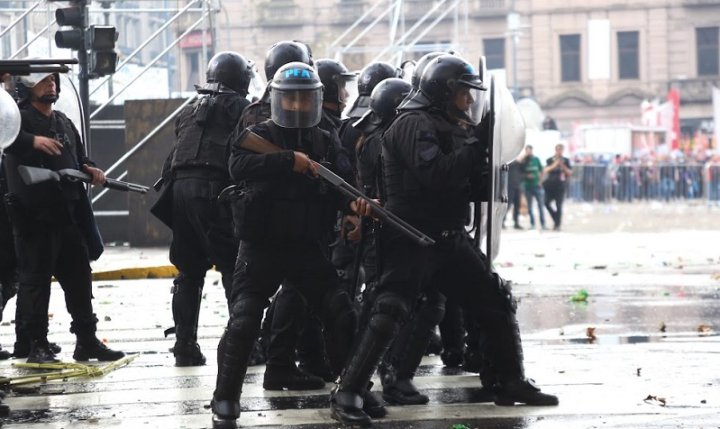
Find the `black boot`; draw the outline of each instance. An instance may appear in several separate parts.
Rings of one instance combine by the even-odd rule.
[[[13,351],[12,356],[16,358],[27,358],[30,352],[31,345],[29,339],[24,338],[23,340],[15,342]],[[52,342],[48,342],[49,349],[53,354],[57,354],[61,352],[62,348],[56,343]]]
[[[211,407],[213,414],[213,428],[236,428],[236,421],[240,415],[240,397],[249,359],[258,329],[254,331],[243,332],[239,329],[226,329],[220,341],[218,348],[218,373],[216,381],[216,386],[211,403]]]
[[[321,378],[302,371],[293,364],[288,366],[274,366],[268,365],[265,371],[263,384],[263,388],[267,390],[316,390],[325,388],[325,381]]]
[[[46,339],[39,339],[30,341],[30,350],[27,359],[27,363],[55,363],[59,362],[54,353],[50,349],[49,345]]]
[[[517,379],[498,383],[496,390],[496,395],[495,404],[499,406],[512,406],[516,403],[520,403],[528,405],[539,406],[554,406],[559,404],[558,398],[553,395],[542,393],[538,387],[534,383],[533,379]]]
[[[199,344],[196,342],[188,342],[177,339],[172,350],[175,358],[175,366],[179,367],[198,366],[202,366],[206,364],[206,358],[202,353]]]
[[[367,427],[372,426],[372,419],[364,410],[364,401],[362,395],[347,391],[336,391],[331,394],[331,417],[345,425]]]
[[[6,350],[3,350],[1,346],[0,347],[0,360],[5,360],[9,359],[12,355],[11,353]]]
[[[331,416],[343,424],[350,425],[371,426],[371,418],[364,410],[364,401],[362,395],[363,391],[367,391],[366,387],[382,355],[386,352],[390,341],[397,331],[397,326],[383,333],[373,330],[371,325],[365,331],[351,356],[338,388],[331,396]]]
[[[391,384],[383,385],[383,399],[390,404],[403,405],[423,405],[429,403],[429,397],[419,392],[412,382],[412,379],[404,379],[398,380]]]
[[[383,377],[383,399],[389,403],[401,405],[426,404],[429,400],[428,396],[420,393],[414,385],[412,380],[432,337],[435,332],[435,327],[443,318],[445,310],[445,298],[438,293],[428,292],[421,302],[420,306],[411,322],[402,327],[401,333],[392,348],[391,362],[396,371],[394,379]]]
[[[333,382],[337,379],[337,375],[332,370],[328,360],[323,335],[322,325],[319,320],[311,314],[308,313],[298,341],[297,354],[300,370],[321,378],[326,382]]]
[[[181,272],[174,281],[171,291],[173,295],[172,302],[172,310],[175,327],[176,341],[173,351],[176,361],[175,366],[181,367],[192,366],[201,366],[205,364],[206,360],[197,343],[197,331],[204,279],[202,278],[192,278]]]
[[[99,361],[114,361],[122,358],[125,356],[124,352],[110,349],[94,336],[90,337],[78,337],[75,349],[73,355],[73,359],[77,361],[87,361],[91,359],[96,359]]]
[[[374,419],[384,418],[387,414],[387,411],[384,405],[382,400],[377,398],[377,397],[371,390],[374,383],[370,382],[367,388],[361,392],[361,396],[363,400],[363,405],[362,410],[369,416]]]
[[[0,400],[0,417],[5,418],[9,417],[10,413],[10,409],[8,405],[3,403]]]

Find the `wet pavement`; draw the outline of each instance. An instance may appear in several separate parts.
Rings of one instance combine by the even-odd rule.
[[[564,232],[507,230],[496,265],[499,272],[514,282],[514,292],[520,301],[518,313],[524,343],[527,373],[541,388],[560,397],[559,407],[497,407],[481,395],[478,377],[455,369],[443,368],[438,356],[426,356],[416,378],[418,386],[432,398],[428,406],[389,407],[389,416],[373,425],[379,428],[720,428],[720,245],[720,211],[717,207],[648,204],[603,206],[569,204]],[[175,368],[169,350],[174,340],[163,338],[163,330],[171,325],[169,279],[119,280],[95,282],[95,308],[100,320],[98,336],[110,346],[141,355],[128,366],[96,379],[72,379],[10,394],[6,400],[13,410],[4,428],[95,428],[99,427],[200,428],[211,427],[208,407],[215,378],[214,350],[228,316],[217,273],[209,273],[205,286],[199,341],[210,362],[206,367]],[[243,389],[241,426],[250,427],[338,428],[328,415],[327,402],[329,389],[309,392],[265,392],[262,388],[263,366],[251,367]],[[123,265],[166,265],[166,250],[115,248],[94,265],[95,270],[115,269]],[[61,358],[70,362],[74,343],[59,286],[52,287],[50,338],[62,346]],[[0,325],[0,345],[12,346],[14,326],[8,321]],[[3,376],[28,372],[11,367],[12,360],[0,362]],[[9,320],[14,307],[12,300],[5,318]]]

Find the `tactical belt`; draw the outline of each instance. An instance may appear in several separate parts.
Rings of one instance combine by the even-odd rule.
[[[231,181],[228,173],[215,168],[183,168],[173,171],[172,176],[174,179],[193,178],[221,181]]]

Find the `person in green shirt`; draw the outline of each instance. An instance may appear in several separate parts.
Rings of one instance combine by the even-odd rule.
[[[539,158],[533,155],[533,147],[530,145],[526,145],[524,156],[521,162],[524,166],[524,171],[523,186],[526,198],[528,213],[530,218],[531,228],[535,228],[535,217],[533,211],[533,200],[537,200],[541,229],[546,230],[544,211],[544,191],[541,185],[543,170],[543,165]]]

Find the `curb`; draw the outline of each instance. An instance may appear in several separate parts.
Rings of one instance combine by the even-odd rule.
[[[174,265],[167,265],[166,266],[162,266],[135,268],[127,268],[115,270],[92,272],[92,281],[130,280],[137,279],[147,279],[170,278],[177,277],[178,271]]]

